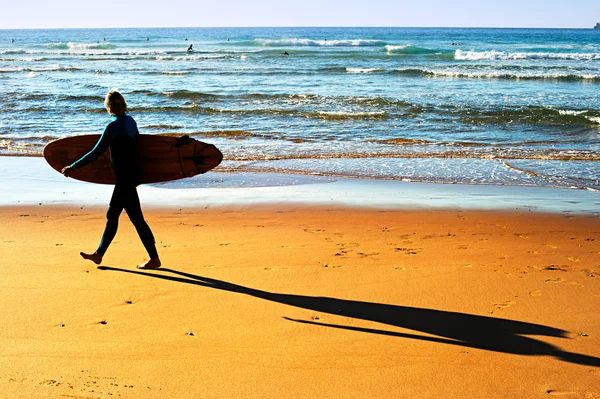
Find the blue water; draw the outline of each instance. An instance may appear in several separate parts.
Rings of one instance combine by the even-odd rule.
[[[0,155],[39,155],[47,141],[66,136],[101,132],[108,119],[102,100],[108,89],[118,88],[125,96],[143,134],[188,134],[217,145],[226,155],[220,170],[238,172],[264,171],[452,183],[546,186],[600,190],[600,31],[553,29],[315,28],[204,28],[137,29],[0,30]],[[191,44],[194,52],[185,52]]]

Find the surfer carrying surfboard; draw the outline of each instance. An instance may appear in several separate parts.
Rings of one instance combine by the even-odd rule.
[[[120,215],[124,208],[134,226],[150,258],[146,263],[136,266],[141,269],[155,269],[161,266],[152,232],[144,219],[136,187],[140,182],[140,169],[138,153],[138,143],[139,132],[135,120],[127,114],[127,105],[123,96],[117,90],[110,90],[105,98],[105,107],[113,119],[106,127],[99,140],[91,151],[70,165],[63,168],[62,172],[67,178],[73,170],[89,164],[98,158],[106,149],[110,148],[110,161],[116,180],[114,190],[108,208],[106,225],[98,249],[92,254],[81,252],[80,254],[84,259],[92,261],[96,264],[100,264],[105,253],[116,234]]]

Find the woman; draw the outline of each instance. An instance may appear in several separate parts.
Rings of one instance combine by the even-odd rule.
[[[107,220],[105,229],[98,249],[93,254],[80,253],[83,258],[92,261],[96,264],[100,264],[105,253],[117,232],[119,217],[124,208],[133,224],[150,258],[146,263],[137,266],[141,269],[153,269],[161,267],[161,263],[156,250],[154,237],[143,216],[136,187],[140,182],[140,169],[138,158],[137,142],[139,133],[135,120],[130,116],[126,115],[127,105],[123,96],[117,90],[111,90],[106,96],[104,104],[113,120],[108,124],[99,140],[93,149],[81,158],[69,166],[63,167],[62,172],[67,178],[72,170],[86,166],[98,158],[106,149],[110,147],[110,160],[116,178],[116,182],[107,213]]]

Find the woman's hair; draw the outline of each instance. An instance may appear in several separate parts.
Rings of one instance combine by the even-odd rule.
[[[125,115],[127,111],[127,104],[123,96],[115,89],[108,91],[104,103],[107,110],[111,115],[120,116]]]

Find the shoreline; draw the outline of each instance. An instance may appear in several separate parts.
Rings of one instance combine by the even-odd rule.
[[[211,171],[207,174],[163,184],[139,186],[138,190],[142,204],[147,209],[188,208],[286,205],[293,206],[335,206],[357,208],[403,209],[443,209],[532,211],[558,213],[597,214],[600,203],[598,192],[541,187],[446,184],[394,181],[275,173],[225,172]],[[48,166],[42,157],[0,157],[0,168],[6,171],[0,178],[0,183],[6,190],[0,201],[0,207],[36,205],[76,205],[105,207],[112,193],[112,186],[87,183],[65,178]]]

